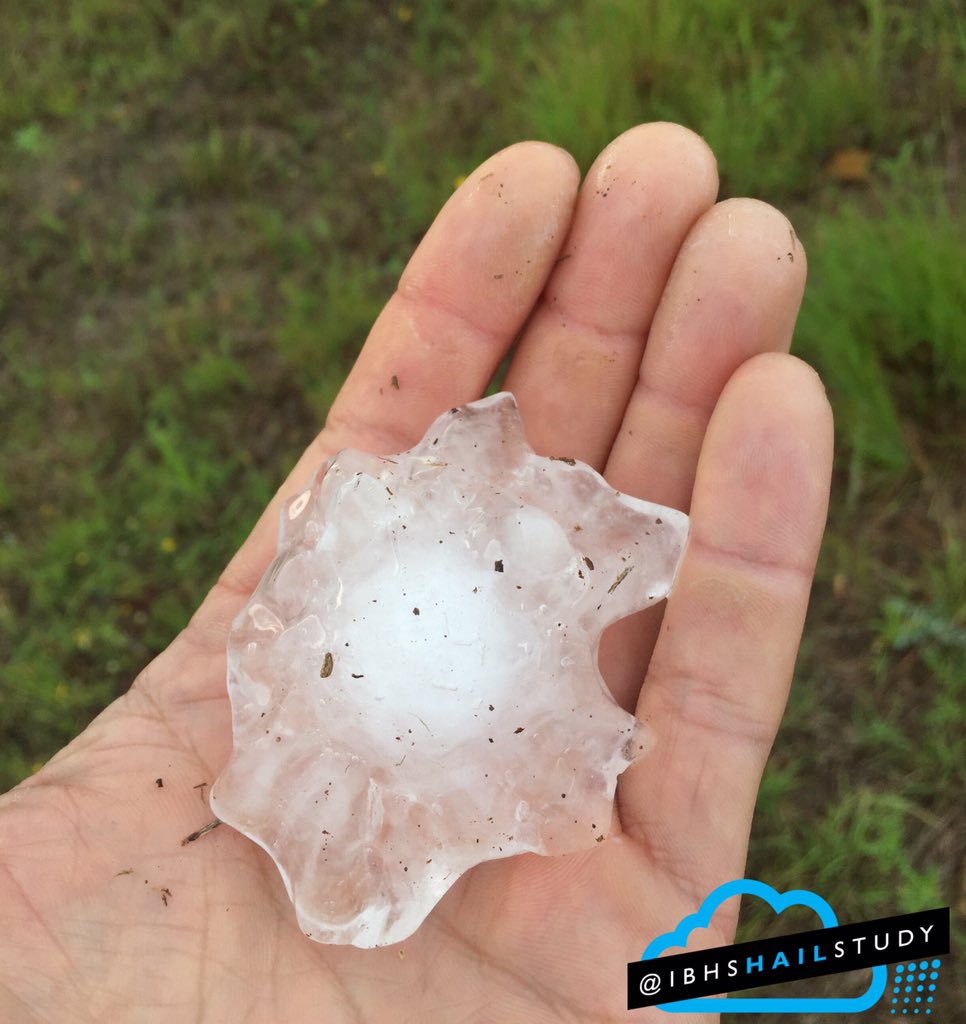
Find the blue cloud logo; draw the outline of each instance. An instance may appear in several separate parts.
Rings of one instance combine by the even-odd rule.
[[[794,906],[804,906],[814,911],[825,928],[837,927],[838,923],[834,910],[824,898],[808,890],[796,890],[780,893],[767,884],[751,879],[740,879],[720,885],[705,899],[696,913],[686,916],[673,931],[658,936],[647,946],[640,960],[651,960],[673,947],[685,949],[692,930],[708,927],[716,910],[730,897],[738,895],[753,895],[763,900],[778,914]],[[857,1013],[870,1008],[883,996],[888,980],[888,967],[879,965],[873,968],[869,989],[860,996],[847,998],[736,997],[732,998],[697,998],[662,1004],[658,1008],[671,1013],[702,1012],[767,1013]]]

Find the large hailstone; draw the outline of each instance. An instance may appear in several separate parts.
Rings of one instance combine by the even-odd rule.
[[[235,751],[211,793],[214,813],[266,849],[280,869],[303,931],[317,941],[374,947],[409,937],[461,873],[484,861],[525,852],[561,854],[593,847],[608,831],[617,777],[648,745],[646,729],[613,701],[595,664],[600,633],[608,624],[667,596],[688,534],[685,514],[619,494],[594,469],[573,460],[538,457],[526,443],[515,398],[505,392],[448,412],[435,421],[417,447],[388,459],[348,449],[328,461],[282,512],[278,556],[233,624],[227,653]]]

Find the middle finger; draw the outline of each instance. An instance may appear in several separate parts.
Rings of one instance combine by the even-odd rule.
[[[647,334],[675,256],[693,223],[713,204],[719,183],[713,153],[697,134],[674,124],[656,123],[638,126],[622,134],[602,152],[589,171],[581,189],[571,229],[543,295],[519,343],[506,378],[506,387],[517,396],[530,442],[539,453],[580,458],[601,470],[618,430],[638,373]]]

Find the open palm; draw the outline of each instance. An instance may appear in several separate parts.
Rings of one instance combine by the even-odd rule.
[[[820,382],[809,368],[786,354],[804,285],[805,256],[786,218],[761,202],[735,199],[718,204],[714,157],[696,135],[673,125],[653,124],[627,131],[601,154],[582,185],[571,157],[552,146],[525,142],[494,155],[462,183],[428,232],[379,318],[326,423],[186,629],[84,733],[0,803],[0,1019],[11,1022],[136,1021],[592,1022],[625,1019],[625,967],[656,934],[670,929],[716,885],[741,875],[759,778],[784,708],[825,514],[831,455],[831,418]],[[204,795],[229,757],[231,737],[225,678],[226,630],[273,556],[279,507],[326,456],[347,445],[387,455],[411,446],[440,411],[479,397],[512,347],[505,387],[517,395],[530,442],[539,453],[578,457],[600,469],[619,490],[691,511],[693,536],[668,606],[620,622],[605,636],[600,663],[616,699],[652,726],[657,747],[621,777],[611,837],[584,854],[553,859],[528,855],[487,863],[463,876],[410,941],[375,951],[320,945],[302,935],[275,866],[255,844],[224,826],[183,847],[182,838],[211,819]],[[727,906],[707,938],[709,944],[731,941],[737,907]]]

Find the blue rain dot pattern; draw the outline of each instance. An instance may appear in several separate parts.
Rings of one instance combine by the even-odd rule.
[[[930,1016],[933,1009],[929,1006],[916,1005],[925,1003],[930,1004],[934,1002],[934,996],[922,996],[925,991],[934,992],[937,987],[935,982],[938,978],[938,970],[942,961],[934,960],[895,965],[893,981],[893,994],[892,1003],[902,1005],[892,1007],[891,1012],[894,1016],[899,1008],[904,1016],[912,1013],[918,1015],[922,1009]],[[928,978],[932,983],[927,985],[921,983],[927,981],[926,971],[930,971]],[[912,996],[913,986],[919,995]]]

